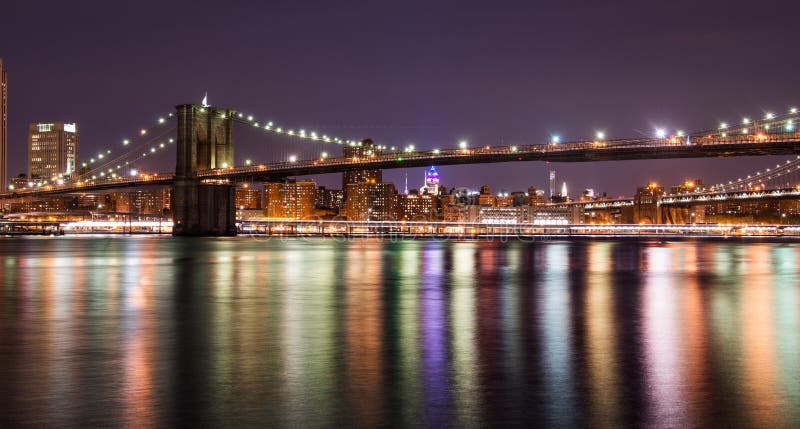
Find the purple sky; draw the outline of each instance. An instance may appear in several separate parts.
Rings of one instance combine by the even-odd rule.
[[[603,129],[611,139],[651,135],[655,126],[690,130],[710,128],[722,120],[733,122],[800,104],[800,57],[796,48],[800,35],[800,7],[796,1],[718,2],[695,1],[575,2],[365,2],[360,6],[342,6],[345,2],[266,2],[244,6],[232,1],[200,2],[5,2],[0,13],[0,54],[9,72],[9,172],[25,172],[26,123],[33,121],[76,120],[81,128],[81,153],[119,145],[119,141],[180,103],[199,102],[205,90],[213,103],[276,119],[290,127],[312,129],[345,137],[370,137],[389,146],[414,143],[417,148],[454,147],[460,138],[480,145],[544,142],[552,132],[567,140],[591,136],[596,129]],[[653,179],[668,184],[693,176],[716,182],[774,164],[780,157],[567,164],[553,166],[574,191],[590,186],[614,195],[633,193],[635,186]],[[489,186],[510,191],[546,185],[548,165],[533,162],[440,168],[442,183],[448,186]],[[265,142],[244,133],[237,136],[237,158],[266,159]],[[409,170],[410,185],[421,186],[423,169]],[[402,188],[402,169],[384,174]],[[321,178],[322,184],[340,184],[338,175]]]

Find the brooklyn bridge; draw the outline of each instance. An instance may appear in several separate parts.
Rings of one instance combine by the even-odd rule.
[[[601,132],[588,139],[563,142],[556,136],[536,144],[495,146],[461,142],[454,147],[445,144],[441,149],[417,150],[413,147],[390,147],[365,141],[342,138],[308,130],[287,128],[236,110],[205,105],[181,104],[173,112],[158,118],[155,124],[138,132],[138,138],[122,140],[121,148],[104,150],[78,164],[80,168],[51,177],[29,182],[26,186],[11,188],[0,196],[0,201],[153,186],[172,186],[173,235],[236,235],[234,189],[237,182],[277,181],[289,177],[353,171],[418,167],[433,165],[453,165],[536,161],[569,162],[775,155],[800,154],[800,131],[796,128],[800,116],[794,108],[783,114],[767,114],[763,119],[743,121],[736,125],[723,124],[706,130],[668,133],[660,129],[653,138],[609,139]],[[714,185],[702,192],[666,197],[660,203],[666,205],[684,205],[708,201],[798,198],[800,192],[792,185],[800,167],[800,156],[783,164]],[[248,159],[236,164],[234,153],[234,131],[237,127],[314,143],[325,149],[312,157],[296,157],[261,163]],[[131,166],[139,166],[173,149],[176,154],[176,168],[170,172],[145,173]],[[340,146],[370,146],[361,156],[332,156],[328,153]],[[583,203],[587,208],[632,204],[631,199]],[[266,146],[263,158],[270,158],[270,148]]]

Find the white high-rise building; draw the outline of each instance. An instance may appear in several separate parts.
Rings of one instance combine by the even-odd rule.
[[[72,174],[77,168],[76,164],[79,138],[76,123],[53,122],[55,123],[29,123],[28,138],[28,178],[35,178],[50,179],[55,176]]]

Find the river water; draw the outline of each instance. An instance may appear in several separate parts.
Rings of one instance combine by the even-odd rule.
[[[799,427],[800,421],[800,247],[792,243],[599,241],[566,242],[474,241],[457,242],[313,239],[177,239],[161,237],[0,238],[0,426],[161,426],[364,427],[387,426],[466,427],[502,426],[605,427],[637,426],[678,427]]]

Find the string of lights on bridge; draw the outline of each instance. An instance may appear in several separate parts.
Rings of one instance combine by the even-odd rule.
[[[121,170],[127,169],[130,165],[162,150],[174,143],[174,138],[164,138],[158,131],[170,130],[169,125],[175,117],[174,112],[159,116],[151,127],[140,129],[136,138],[125,138],[121,140],[121,147],[126,150],[116,157],[111,155],[120,149],[113,150],[109,148],[99,151],[87,161],[80,163],[81,169],[76,173],[69,174],[65,172],[44,180],[33,180],[27,184],[30,188],[38,188],[54,184],[61,185],[69,181],[86,182],[102,179],[125,177]],[[692,138],[732,138],[736,136],[749,136],[756,141],[767,139],[770,133],[793,132],[797,131],[800,112],[797,107],[790,107],[786,113],[780,114],[768,112],[758,119],[744,117],[737,125],[727,122],[721,122],[717,128],[688,134],[681,130],[670,132],[665,128],[657,127],[652,135],[655,140],[679,141],[685,138],[688,145]],[[296,139],[342,145],[357,146],[362,144],[359,140],[342,138],[303,129],[285,128],[270,120],[260,121],[253,115],[239,112],[232,115],[232,120],[269,133],[291,137]],[[768,169],[740,178],[712,186],[710,190],[717,191],[752,188],[754,183],[759,184],[800,170],[800,156],[772,169]],[[390,147],[377,144],[376,149],[410,153],[417,151],[411,143],[404,148]],[[554,134],[549,137],[548,145],[557,145],[563,142],[562,135]],[[594,136],[594,141],[605,141],[607,136],[605,131],[597,130]],[[457,143],[459,148],[466,150],[468,142],[463,140]],[[130,176],[137,176],[137,169],[131,169]],[[321,152],[321,158],[328,158],[328,152]],[[249,165],[253,162],[248,159],[244,162]],[[292,156],[289,161],[296,161],[296,157]],[[200,112],[207,111],[205,105]],[[434,155],[440,151],[433,149]],[[515,145],[510,148],[514,151]]]
[[[115,178],[124,176],[119,172],[128,166],[146,157],[164,149],[169,145],[174,143],[174,138],[161,138],[175,128],[168,128],[170,121],[174,116],[173,112],[158,117],[155,124],[148,128],[140,129],[136,138],[125,138],[121,139],[121,146],[127,150],[114,158],[110,157],[115,151],[109,148],[104,149],[99,151],[88,160],[79,163],[81,169],[76,172],[64,172],[54,175],[48,179],[41,179],[28,181],[28,188],[40,188],[52,185],[62,185],[70,181],[79,183],[100,178]],[[162,132],[156,134],[155,138],[149,137],[160,128]],[[139,154],[135,159],[125,159],[137,153]],[[135,176],[136,170],[132,170],[130,175]],[[13,185],[9,188],[14,191]]]

